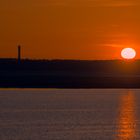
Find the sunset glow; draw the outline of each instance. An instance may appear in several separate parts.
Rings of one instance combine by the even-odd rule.
[[[22,58],[41,59],[55,59],[98,60],[103,60],[121,59],[120,52],[123,47],[122,46],[132,45],[136,46],[137,52],[137,59],[140,59],[140,48],[138,47],[140,44],[140,27],[139,29],[140,21],[140,1],[136,0],[69,0],[44,0],[36,1],[38,0],[18,1],[2,0],[0,3],[0,10],[1,24],[0,29],[1,33],[0,38],[0,58],[13,58],[17,57],[17,46],[20,45],[22,46]]]

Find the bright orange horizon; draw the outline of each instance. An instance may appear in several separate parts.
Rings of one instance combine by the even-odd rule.
[[[41,59],[82,59],[86,60],[103,59],[121,59],[121,51],[123,48],[130,47],[135,49],[137,54],[136,59],[140,59],[140,16],[139,18],[140,10],[140,4],[139,0],[89,0],[91,1],[83,0],[39,0],[41,1],[33,0],[24,1],[12,0],[14,1],[6,0],[0,0],[0,18],[1,16],[0,29],[1,32],[0,37],[0,58],[7,58],[11,57],[13,58],[17,57],[17,46],[20,44],[22,47],[22,58]]]

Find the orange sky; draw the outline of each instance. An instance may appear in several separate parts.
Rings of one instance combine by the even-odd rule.
[[[140,15],[140,0],[25,0],[21,1],[17,0],[1,0],[0,3],[0,57],[17,57],[17,45],[21,43],[22,49],[22,56],[25,58],[42,59],[40,58],[53,59],[119,59],[120,57],[120,52],[122,48],[127,47],[133,47],[137,52],[137,58],[140,58]]]

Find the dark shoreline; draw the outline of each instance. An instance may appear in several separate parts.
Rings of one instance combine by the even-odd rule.
[[[140,60],[134,61],[111,60],[91,61],[69,60],[22,60],[20,65],[19,63],[18,65],[17,59],[0,59],[0,88],[140,88]]]

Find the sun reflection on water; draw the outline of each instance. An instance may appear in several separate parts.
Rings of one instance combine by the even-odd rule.
[[[130,91],[122,96],[121,97],[121,101],[120,110],[119,119],[118,134],[118,140],[134,140],[134,139],[136,135],[136,127],[135,120],[136,122],[135,117],[135,104],[134,93]]]

